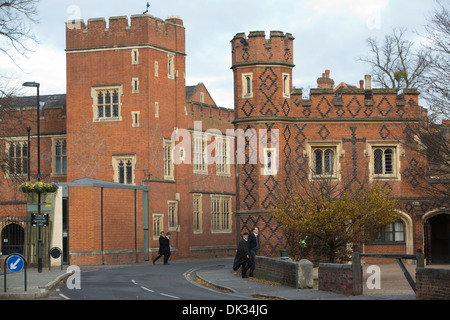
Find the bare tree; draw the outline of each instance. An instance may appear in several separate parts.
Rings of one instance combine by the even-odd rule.
[[[423,95],[429,105],[430,114],[435,120],[450,119],[450,11],[450,4],[445,6],[438,0],[439,8],[435,10],[434,14],[425,27],[426,31],[425,37],[429,40],[430,44],[425,47],[431,54],[430,58],[429,68],[422,78]]]
[[[1,178],[8,176],[8,178],[0,180],[4,189],[12,189],[7,186],[12,184],[17,191],[17,185],[23,181],[26,162],[26,157],[29,151],[28,144],[20,150],[23,161],[20,162],[16,159],[17,151],[7,144],[8,137],[23,136],[27,134],[27,127],[33,123],[28,114],[23,112],[23,101],[17,98],[22,89],[8,85],[9,78],[4,75],[0,75],[0,157],[0,164]],[[37,23],[37,5],[40,0],[0,0],[0,54],[6,55],[15,63],[14,57],[16,53],[23,55],[30,51],[28,44],[28,40],[37,41],[32,31],[32,25]],[[4,201],[5,195],[0,195],[0,201]]]
[[[392,35],[386,35],[382,44],[375,38],[368,38],[367,41],[371,54],[366,57],[359,57],[358,60],[368,63],[372,68],[372,74],[374,82],[378,83],[382,88],[393,88],[398,89],[418,87],[420,78],[428,69],[430,62],[430,55],[428,50],[424,49],[414,49],[414,43],[406,39],[406,29],[394,29]]]
[[[31,28],[32,24],[37,23],[37,10],[36,6],[39,0],[0,0],[0,39],[5,41],[7,45],[0,46],[0,52],[4,53],[14,61],[13,57],[9,52],[10,47],[22,55],[23,55],[30,50],[26,45],[26,41],[30,39],[34,41],[36,40]]]

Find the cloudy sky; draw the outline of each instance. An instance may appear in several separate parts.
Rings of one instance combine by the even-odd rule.
[[[293,76],[294,87],[316,87],[316,80],[327,69],[331,69],[331,76],[337,85],[343,81],[356,86],[370,70],[369,66],[355,59],[365,55],[369,52],[365,41],[369,36],[381,39],[395,28],[408,28],[408,38],[420,44],[421,39],[418,35],[436,6],[435,0],[154,0],[150,0],[149,14],[165,19],[170,15],[178,15],[183,20],[186,31],[187,69],[187,85],[194,85],[200,82],[205,83],[217,105],[233,109],[233,89],[231,65],[231,40],[236,33],[265,30],[267,37],[272,29],[292,33],[294,37],[294,60],[296,65]],[[0,56],[0,74],[8,76],[10,85],[19,85],[25,81],[40,81],[42,94],[54,94],[65,93],[65,21],[73,19],[82,19],[86,21],[92,18],[141,14],[146,8],[146,1],[100,0],[41,0],[38,7],[40,23],[32,27],[40,44],[33,45],[34,52],[28,54],[28,58],[16,57],[17,66],[4,56]],[[24,95],[35,94],[28,92],[25,88]]]

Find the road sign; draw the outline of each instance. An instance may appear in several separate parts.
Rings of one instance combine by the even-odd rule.
[[[49,222],[49,215],[47,214],[32,214],[32,223],[33,227],[47,227]]]
[[[52,204],[50,203],[42,203],[38,204],[27,204],[27,211],[30,212],[51,212],[52,210]]]
[[[20,272],[23,268],[24,270],[24,290],[27,291],[27,266],[25,258],[22,255],[14,253],[8,256],[7,256],[5,260],[4,261],[4,292],[8,291],[7,290],[7,269],[14,273]]]
[[[16,255],[12,255],[14,256],[9,257],[6,263],[8,268],[11,272],[15,272],[15,273],[19,272],[23,269],[24,265],[24,261],[22,257]]]

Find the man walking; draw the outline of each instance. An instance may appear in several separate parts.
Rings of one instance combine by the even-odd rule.
[[[160,232],[159,243],[159,247],[158,256],[153,260],[153,264],[155,264],[157,260],[163,256],[164,254],[164,250],[163,252],[165,245],[165,232],[163,231]]]
[[[249,233],[245,232],[242,239],[240,240],[234,261],[233,266],[233,268],[236,272],[241,266],[241,270],[242,278],[249,278],[246,274],[248,269],[249,269],[250,265],[249,263],[250,255],[248,244],[248,234]]]
[[[158,253],[159,255],[153,260],[153,264],[155,264],[157,260],[163,256],[164,256],[164,263],[166,266],[171,255],[170,248],[171,250],[170,243],[170,233],[166,233],[168,234],[166,236],[163,230],[160,234],[159,241],[159,249]]]
[[[170,233],[167,233],[166,236],[165,240],[164,255],[164,264],[167,265],[168,263],[168,261],[171,255],[170,237]]]
[[[250,268],[249,277],[253,277],[253,275],[255,268],[257,251],[259,247],[259,229],[258,227],[254,227],[248,238],[248,242],[250,254]]]

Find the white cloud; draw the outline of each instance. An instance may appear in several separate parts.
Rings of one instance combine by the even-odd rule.
[[[387,7],[387,0],[342,0],[338,1],[334,0],[312,0],[307,3],[307,5],[314,10],[317,15],[333,15],[333,16],[350,14],[354,17],[358,18],[362,20],[366,20],[372,18],[374,15],[378,14]]]
[[[179,15],[183,19],[186,30],[186,47],[187,51],[186,66],[187,85],[193,85],[203,81],[217,104],[229,108],[233,108],[233,75],[231,69],[231,50],[230,41],[236,33],[258,30],[265,30],[267,35],[270,30],[277,30],[292,33],[295,38],[295,66],[293,78],[295,85],[305,87],[315,87],[317,78],[327,69],[331,69],[332,75],[336,83],[343,81],[356,85],[368,70],[366,65],[355,60],[356,56],[366,55],[368,50],[365,40],[369,37],[382,38],[396,27],[416,28],[424,23],[426,14],[435,6],[434,1],[414,0],[236,0],[177,0],[167,1],[157,0],[151,2],[149,14],[163,19],[172,14]],[[19,58],[19,62],[24,71],[17,68],[6,58],[0,56],[0,75],[7,73],[15,78],[20,86],[23,81],[37,81],[42,83],[42,89],[49,93],[58,93],[65,92],[65,22],[72,18],[82,18],[86,23],[89,18],[139,14],[146,10],[145,3],[139,4],[117,0],[46,0],[39,3],[40,18],[41,22],[36,28],[35,33],[41,44],[34,53],[29,54],[30,60]]]
[[[17,88],[20,88],[25,81],[35,81],[41,84],[41,94],[57,94],[66,92],[66,69],[65,52],[50,46],[44,45],[39,45],[29,42],[25,45],[32,50],[26,56],[22,56],[9,50],[9,53],[14,57],[14,62],[4,54],[0,55],[1,75],[10,79],[9,86]],[[36,94],[33,92],[29,93],[23,90],[25,95],[32,94]]]

